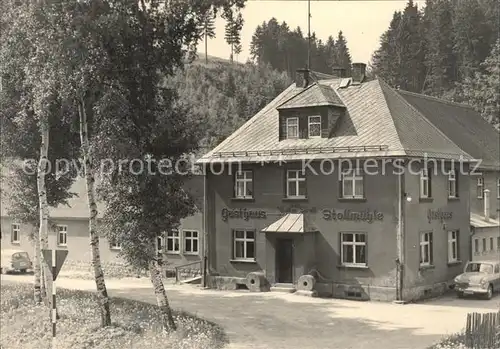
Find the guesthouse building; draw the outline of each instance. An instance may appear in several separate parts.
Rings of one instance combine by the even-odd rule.
[[[408,95],[389,86],[382,79],[366,80],[364,64],[353,64],[351,77],[345,77],[341,69],[333,77],[306,70],[298,72],[297,81],[215,148],[197,161],[205,167],[205,219],[208,267],[206,281],[214,287],[225,288],[252,287],[256,282],[260,289],[295,291],[304,287],[298,280],[312,280],[306,288],[314,294],[344,298],[406,301],[444,292],[454,277],[462,272],[464,264],[470,258],[471,248],[469,170],[475,163],[473,156],[429,117],[433,110],[421,110],[410,101]],[[425,105],[426,97],[412,94],[413,99]]]

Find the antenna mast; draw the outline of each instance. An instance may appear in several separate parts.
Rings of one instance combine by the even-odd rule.
[[[311,40],[310,23],[311,16],[310,9],[310,0],[308,0],[308,54],[307,69],[309,70],[311,69],[310,58],[311,44]]]

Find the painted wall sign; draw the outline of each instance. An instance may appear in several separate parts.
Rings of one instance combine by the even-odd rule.
[[[382,221],[384,216],[383,213],[376,210],[372,211],[368,210],[362,211],[352,211],[348,209],[339,211],[332,209],[323,209],[322,211],[324,220],[329,220],[352,221],[365,221],[372,224],[375,220]]]
[[[249,210],[245,208],[243,209],[233,209],[223,208],[221,212],[222,220],[226,221],[231,218],[232,219],[243,219],[248,221],[250,218],[259,219],[263,219],[267,218],[267,214],[265,211],[259,210]]]
[[[288,207],[282,206],[278,206],[277,209],[278,209],[280,213],[284,214],[293,213],[301,214],[310,213],[317,213],[317,211],[318,211],[316,207],[305,207],[295,206],[291,205],[293,206],[286,206]]]
[[[434,220],[445,220],[452,219],[453,212],[443,211],[439,210],[441,209],[435,210],[429,209],[428,212],[428,217],[429,221]]]

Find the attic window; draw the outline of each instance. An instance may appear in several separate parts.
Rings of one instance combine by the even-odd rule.
[[[321,116],[309,116],[308,121],[308,134],[309,138],[312,138],[321,137]]]
[[[286,119],[286,138],[289,139],[294,139],[298,138],[299,126],[299,122],[298,117],[291,117]]]

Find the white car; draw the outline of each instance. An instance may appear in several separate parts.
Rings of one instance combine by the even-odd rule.
[[[457,276],[454,281],[456,290],[458,297],[462,297],[465,295],[484,295],[488,300],[492,298],[494,292],[500,292],[500,262],[494,261],[472,261],[467,263],[463,273]]]

